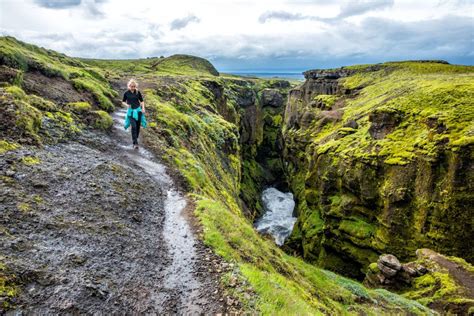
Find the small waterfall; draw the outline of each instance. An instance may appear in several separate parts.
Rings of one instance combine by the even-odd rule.
[[[292,216],[295,205],[292,192],[284,193],[272,187],[271,187],[264,190],[261,197],[265,213],[264,215],[255,222],[255,227],[260,234],[270,234],[274,239],[277,245],[281,246],[291,233],[297,218]]]

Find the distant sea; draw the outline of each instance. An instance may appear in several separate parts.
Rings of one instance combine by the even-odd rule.
[[[304,80],[304,75],[303,77],[302,71],[296,72],[273,72],[267,71],[269,72],[253,71],[223,71],[223,73],[226,73],[241,76],[249,77],[270,78],[290,79],[295,80]]]

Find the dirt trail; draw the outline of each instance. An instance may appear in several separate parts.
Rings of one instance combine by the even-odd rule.
[[[174,293],[175,300],[174,311],[190,313],[198,313],[223,310],[216,296],[218,289],[216,276],[203,278],[198,276],[207,264],[202,262],[201,256],[203,248],[196,239],[184,214],[187,203],[186,200],[178,190],[172,179],[166,172],[166,167],[154,159],[154,155],[142,147],[138,150],[130,150],[130,133],[123,130],[123,122],[126,112],[125,108],[114,112],[114,126],[121,144],[128,144],[124,146],[127,158],[134,162],[146,173],[152,177],[165,193],[164,205],[165,215],[163,234],[171,259],[171,263],[165,271],[164,287]]]
[[[111,135],[86,131],[78,140],[43,148],[23,148],[0,155],[1,233],[0,258],[21,288],[19,296],[13,301],[15,308],[10,314],[131,314],[142,313],[153,314],[212,314],[226,311],[218,286],[219,276],[211,272],[205,257],[209,256],[208,250],[195,237],[183,214],[187,202],[161,163],[149,152],[142,148],[135,152],[131,147],[131,136],[122,127],[124,110],[118,110],[114,115],[115,127]],[[39,164],[25,164],[23,157],[37,157]]]

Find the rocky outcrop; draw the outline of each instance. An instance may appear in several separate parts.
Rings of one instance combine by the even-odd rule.
[[[284,103],[283,98],[280,92],[276,89],[265,89],[261,91],[261,100],[262,106],[266,106],[277,107],[275,108],[281,107]]]
[[[306,259],[343,274],[362,279],[368,266],[384,253],[392,253],[402,260],[409,260],[418,248],[427,247],[474,261],[474,250],[465,242],[474,236],[472,223],[474,168],[472,157],[473,144],[469,134],[469,108],[472,104],[472,93],[460,86],[474,87],[474,83],[456,72],[472,73],[474,69],[442,64],[405,62],[337,70],[315,70],[305,73],[306,83],[290,92],[285,112],[283,141],[286,173],[297,202],[298,220],[286,246],[301,253]],[[450,85],[439,87],[436,77],[439,71],[450,78]],[[431,88],[412,88],[415,79],[431,83]],[[420,75],[413,69],[423,69],[425,73]],[[448,97],[457,94],[459,99]],[[394,89],[397,82],[403,83]]]
[[[452,257],[447,257],[429,249],[420,249],[416,251],[417,257],[415,261],[401,264],[394,255],[381,255],[378,260],[370,265],[363,283],[369,287],[376,287],[398,292],[409,298],[415,299],[427,306],[445,314],[468,315],[474,306],[474,267],[460,258]]]
[[[390,254],[386,254],[380,256],[376,263],[369,265],[365,280],[364,281],[366,285],[374,287],[382,287],[392,289],[399,289],[411,283],[414,278],[426,274],[427,270],[423,265],[415,262],[411,262],[406,264],[401,264],[395,256]]]

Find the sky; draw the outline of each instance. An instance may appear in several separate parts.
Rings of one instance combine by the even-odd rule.
[[[355,64],[414,59],[443,59],[456,64],[474,64],[474,0],[336,0],[330,1],[314,0],[118,0],[0,0],[0,34],[14,36],[21,40],[61,52],[76,57],[119,59],[165,56],[180,53],[195,55],[209,59],[221,71],[299,71],[315,68],[327,68]]]

